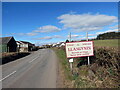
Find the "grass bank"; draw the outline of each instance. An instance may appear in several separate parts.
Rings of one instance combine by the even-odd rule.
[[[59,61],[62,67],[63,72],[65,81],[63,82],[65,86],[63,87],[68,88],[120,88],[120,70],[120,63],[119,59],[120,57],[120,53],[116,51],[117,50],[110,48],[112,49],[104,48],[95,48],[95,52],[94,50],[95,55],[94,57],[90,57],[91,65],[88,66],[87,63],[87,58],[85,57],[78,58],[74,58],[73,69],[73,74],[71,73],[68,60],[66,59],[65,48],[63,47],[61,48],[54,48],[54,49],[56,53],[59,58]]]
[[[59,78],[63,79],[61,83],[62,83],[62,86],[59,86],[60,89],[61,87],[64,88],[73,88],[73,84],[72,80],[73,80],[72,74],[70,70],[68,61],[66,57],[65,51],[63,49],[57,48],[53,48],[53,49],[56,53],[59,60],[59,62],[58,62],[60,66],[59,71],[61,72],[58,74],[63,74],[59,76],[62,76]]]

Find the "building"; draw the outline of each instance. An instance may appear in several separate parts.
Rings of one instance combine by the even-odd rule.
[[[65,42],[61,42],[59,46],[60,47],[65,46]]]
[[[57,44],[52,44],[52,47],[56,47]]]
[[[15,37],[3,37],[1,38],[0,39],[0,46],[2,50],[0,50],[0,52],[16,52],[17,50],[17,44],[14,38]]]
[[[59,42],[55,44],[52,44],[52,47],[60,47],[65,46],[65,42]]]
[[[29,42],[23,41],[16,41],[17,43],[18,52],[25,52],[32,51],[35,47],[35,45]]]

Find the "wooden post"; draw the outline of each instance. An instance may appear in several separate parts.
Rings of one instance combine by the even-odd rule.
[[[88,41],[88,32],[86,32],[86,41]],[[88,55],[88,65],[90,65],[90,60]]]

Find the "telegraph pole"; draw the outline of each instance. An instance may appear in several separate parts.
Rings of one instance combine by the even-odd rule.
[[[71,72],[73,73],[72,66],[73,58],[69,59]],[[71,43],[71,31],[69,37]]]
[[[88,41],[88,32],[86,32],[86,41]],[[90,65],[90,60],[88,55],[88,65]]]
[[[71,31],[69,37],[70,39],[70,43],[71,41]]]

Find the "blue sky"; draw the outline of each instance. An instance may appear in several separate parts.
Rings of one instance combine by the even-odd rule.
[[[107,32],[116,31],[119,29],[117,28],[118,22],[118,3],[116,2],[55,2],[7,2],[3,2],[2,5],[2,31],[3,36],[13,36],[17,40],[29,41],[38,45],[49,43],[54,43],[62,41],[64,41],[68,39],[68,35],[71,31],[72,35],[72,40],[79,40],[84,39],[86,35],[85,35],[87,31],[89,34],[89,38],[94,38],[99,34]]]

